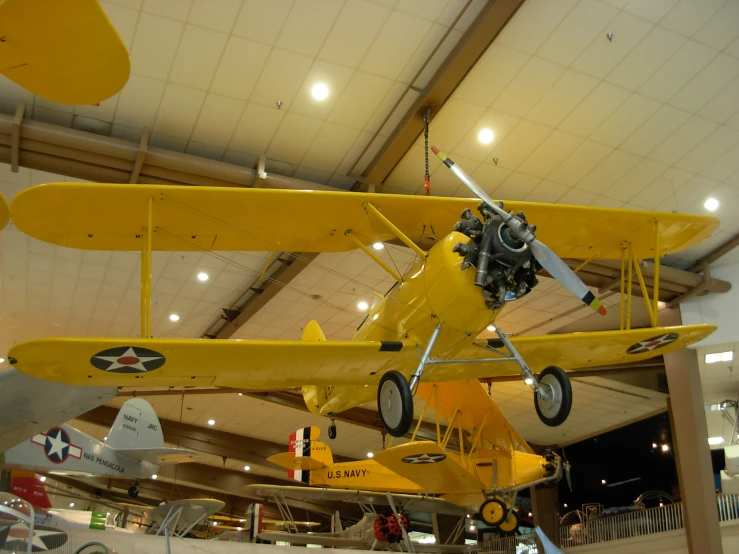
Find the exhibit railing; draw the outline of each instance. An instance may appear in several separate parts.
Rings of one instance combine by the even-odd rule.
[[[684,529],[683,507],[681,502],[656,507],[590,520],[575,524],[560,526],[560,544],[563,549],[594,544],[602,542],[636,537]],[[538,554],[538,550],[532,533],[495,539],[481,543],[475,551],[480,554],[492,553],[501,554]],[[739,521],[739,494],[720,494],[716,496],[719,519],[720,522]]]

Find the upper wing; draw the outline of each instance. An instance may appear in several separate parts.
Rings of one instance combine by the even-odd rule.
[[[302,501],[335,501],[384,505],[388,504],[386,494],[375,491],[289,486],[265,485],[249,485],[245,487],[248,494],[263,498],[283,495],[286,498]],[[392,493],[392,497],[398,508],[402,507],[407,510],[413,510],[450,515],[466,515],[466,510],[442,499],[419,495]]]
[[[9,361],[15,368],[38,377],[72,384],[130,386],[199,386],[248,387],[263,389],[280,389],[313,385],[376,383],[388,364],[407,366],[407,360],[417,359],[417,353],[402,342],[360,341],[315,342],[309,341],[265,341],[174,339],[111,339],[51,338],[18,343],[9,350]]]
[[[2,193],[0,191],[0,230],[2,230],[7,224],[9,220],[9,207]]]
[[[371,203],[410,238],[425,247],[430,247],[429,238],[439,240],[450,232],[465,208],[475,211],[480,200],[384,194],[153,185],[53,183],[28,188],[16,195],[10,207],[14,224],[25,233],[41,240],[64,246],[92,250],[141,250],[140,232],[148,225],[148,209],[151,198],[153,228],[152,246],[154,250],[223,250],[316,252],[353,250],[357,245],[345,231],[367,244],[395,239],[393,235],[365,212],[365,203]],[[655,222],[659,221],[663,254],[690,247],[707,238],[718,225],[718,219],[706,216],[506,201],[505,209],[525,212],[529,222],[537,225],[537,237],[563,258],[621,258],[622,243],[631,242],[637,258],[654,257]]]
[[[566,370],[571,371],[599,366],[644,360],[664,353],[683,348],[706,337],[717,328],[713,325],[702,324],[670,327],[644,328],[625,331],[605,331],[546,335],[525,337],[511,337],[512,342],[532,371],[536,373],[551,365],[559,366]],[[466,378],[481,378],[506,375],[520,375],[520,367],[514,362],[499,362],[495,363],[447,364],[426,366],[424,381],[451,381]],[[499,339],[491,339],[487,341],[470,341],[445,357],[449,359],[469,359],[492,358],[499,356],[487,347],[502,349]]]
[[[507,452],[520,448],[530,453],[534,453],[532,449],[513,427],[498,408],[493,400],[484,391],[479,381],[472,379],[471,380],[425,383],[418,384],[417,394],[446,421],[450,422],[454,416],[458,401],[462,396],[465,400],[456,413],[455,425],[460,425],[474,437],[482,426],[480,437]]]
[[[32,377],[12,369],[0,373],[0,453],[40,433],[61,424],[109,401],[117,394],[117,387],[81,387],[52,382]]]
[[[446,452],[437,443],[428,441],[413,441],[375,453],[374,460],[396,473],[418,484],[430,494],[440,494],[458,491],[482,490],[486,487],[476,478],[459,465],[456,461],[448,457]]]
[[[99,4],[96,0],[67,0],[63,2],[49,2],[41,0],[7,0],[0,3],[0,34],[3,38],[0,48],[0,72],[22,87],[49,100],[65,104],[83,104],[94,105],[118,92],[127,82],[130,71],[130,64],[126,48]]]
[[[164,447],[159,448],[143,448],[121,449],[116,449],[117,453],[140,462],[144,461],[160,465],[190,462],[199,455],[195,452],[187,449]]]

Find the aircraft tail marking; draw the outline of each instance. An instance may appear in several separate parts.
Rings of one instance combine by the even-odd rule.
[[[53,508],[45,488],[44,484],[38,480],[33,472],[22,471],[18,472],[13,471],[11,475],[10,493],[22,499],[28,501],[35,509],[47,510]]]
[[[153,448],[160,449],[164,447],[164,440],[160,422],[152,406],[146,400],[139,398],[132,398],[125,402],[121,408],[108,435],[106,443],[110,447],[123,450]]]
[[[333,457],[329,448],[326,444],[320,441],[316,440],[320,435],[320,428],[313,426],[299,429],[290,435],[289,448],[289,452],[293,454],[297,463],[293,467],[300,465],[301,469],[289,469],[288,474],[289,478],[308,484],[310,484],[310,474],[311,470],[329,466],[333,464]],[[301,458],[310,458],[303,463]]]

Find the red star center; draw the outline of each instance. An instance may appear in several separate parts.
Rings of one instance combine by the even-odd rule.
[[[121,364],[122,365],[133,365],[138,363],[141,361],[138,357],[130,356],[125,356],[118,358],[117,363]]]
[[[650,348],[659,345],[663,341],[659,340],[655,340],[653,341],[652,341],[643,345],[645,347]]]

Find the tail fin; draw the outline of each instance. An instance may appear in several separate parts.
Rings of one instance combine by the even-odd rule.
[[[305,483],[310,484],[310,474],[311,470],[329,466],[333,464],[333,458],[329,447],[323,442],[316,440],[320,435],[320,428],[315,426],[298,429],[295,433],[290,435],[289,447],[289,451],[294,459],[293,467],[299,467],[302,469],[289,469],[288,474],[289,478]]]
[[[309,386],[302,386],[302,392],[305,403],[311,413],[316,415],[320,415],[320,409],[326,402],[329,395],[328,393],[329,387]],[[311,320],[303,330],[302,341],[325,342],[326,338],[317,321]]]
[[[331,533],[339,533],[343,531],[343,526],[340,519],[340,514],[338,510],[332,515],[331,522]]]
[[[257,542],[257,535],[262,532],[263,518],[263,505],[259,503],[252,503],[247,508],[247,515],[249,519],[249,542]]]
[[[106,445],[117,449],[154,448],[160,448],[164,446],[163,434],[159,420],[153,408],[146,400],[139,398],[132,398],[124,403],[120,410],[108,435]]]
[[[45,510],[51,509],[52,505],[46,491],[45,486],[36,476],[34,472],[20,471],[12,471],[11,478],[10,493],[20,498],[29,502],[34,508]]]

